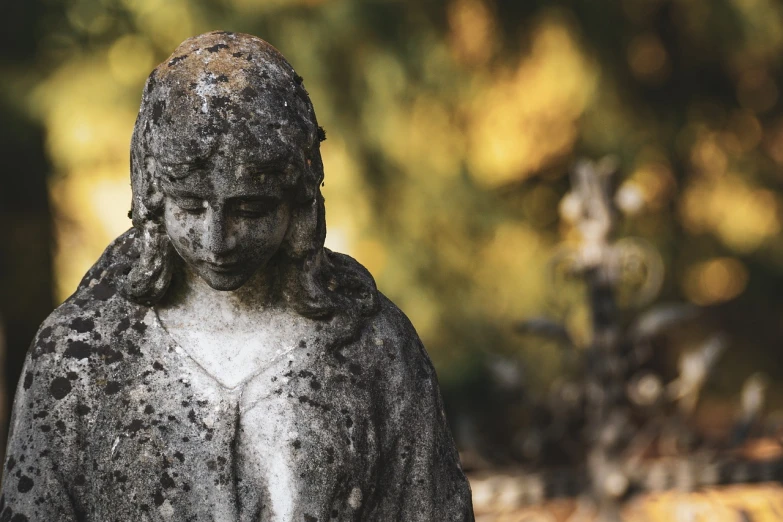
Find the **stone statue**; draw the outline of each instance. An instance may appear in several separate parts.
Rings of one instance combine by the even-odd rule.
[[[473,521],[470,491],[444,416],[435,372],[409,320],[377,290],[371,275],[352,258],[324,249],[325,227],[320,141],[325,139],[302,81],[282,55],[265,41],[243,34],[215,32],[188,39],[148,77],[132,139],[131,163],[133,228],[115,240],[83,279],[76,292],[43,323],[30,349],[15,401],[0,503],[0,520],[17,522],[242,521],[308,522],[349,521]]]

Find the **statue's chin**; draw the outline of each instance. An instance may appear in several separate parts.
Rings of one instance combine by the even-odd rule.
[[[211,272],[200,272],[199,274],[202,279],[212,288],[219,291],[233,291],[239,289],[247,281],[248,277],[244,274],[222,274]]]

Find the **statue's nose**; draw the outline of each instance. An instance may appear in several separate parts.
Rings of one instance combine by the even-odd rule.
[[[213,255],[218,256],[224,255],[233,249],[235,242],[231,234],[224,212],[222,207],[208,209],[205,235],[205,244],[208,249]]]

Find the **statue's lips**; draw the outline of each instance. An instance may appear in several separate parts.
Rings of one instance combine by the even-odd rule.
[[[212,271],[219,273],[228,273],[235,272],[242,264],[238,262],[229,263],[225,262],[215,262],[203,261],[204,265],[208,267]]]

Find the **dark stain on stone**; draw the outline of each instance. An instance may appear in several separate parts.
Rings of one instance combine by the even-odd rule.
[[[160,480],[161,485],[165,489],[170,489],[175,487],[175,482],[171,476],[168,473],[164,472],[161,477]]]
[[[37,349],[33,353],[31,358],[36,359],[42,355],[52,353],[55,351],[56,343],[52,340],[43,341],[45,340],[40,339],[36,346]]]
[[[157,82],[155,81],[156,70],[153,70],[151,74],[150,74],[148,78],[146,91],[149,93],[153,90]],[[124,252],[127,253],[127,251],[128,245],[124,243],[123,248],[125,248]]]
[[[92,350],[89,344],[83,341],[69,341],[68,346],[64,352],[64,356],[72,358],[79,360],[87,358],[90,356]]]
[[[304,522],[318,522],[318,518],[308,514],[304,514]]]
[[[127,351],[130,355],[141,355],[141,351],[140,348],[133,343],[129,341],[126,345]]]
[[[220,109],[224,108],[228,106],[230,102],[230,98],[223,96],[216,96],[211,99],[212,105],[215,108]]]
[[[147,414],[151,414],[155,412],[155,410],[153,406],[151,405],[147,405],[144,410],[144,413]]]
[[[95,325],[93,319],[89,318],[85,318],[77,317],[71,321],[70,326],[75,332],[80,333],[85,333],[90,331],[94,329]]]
[[[140,419],[134,419],[126,428],[127,431],[132,435],[134,435],[138,433],[138,431],[144,428],[144,424],[142,420]]]
[[[77,380],[79,376],[76,372],[70,371],[66,373],[66,376],[67,378],[72,381]]]
[[[157,507],[160,507],[164,502],[166,500],[161,490],[157,490],[154,495],[154,502]]]
[[[90,413],[91,409],[89,406],[82,404],[77,404],[76,408],[76,412],[78,416],[84,416]]]
[[[116,381],[109,381],[106,386],[105,388],[105,392],[107,395],[111,395],[115,394],[120,391],[121,387],[120,383]]]
[[[361,368],[358,364],[354,363],[350,363],[348,367],[349,371],[354,375],[359,375],[361,372]]]
[[[180,461],[181,463],[185,461],[185,457],[184,456],[181,452],[177,451],[174,453],[174,457]]]
[[[144,333],[148,327],[146,324],[140,321],[138,321],[133,324],[132,328],[136,331],[141,334],[145,334]]]
[[[206,48],[207,51],[211,53],[215,53],[219,51],[221,49],[227,49],[230,47],[229,46],[225,44],[219,43],[220,44],[216,44],[213,46]]]
[[[312,379],[310,383],[310,387],[314,390],[318,390],[321,389],[321,385],[317,380],[313,379]]]
[[[72,388],[70,383],[67,378],[63,377],[58,377],[52,380],[49,391],[52,397],[57,400],[61,400],[62,399],[69,394]]]
[[[165,101],[156,101],[153,105],[152,116],[152,120],[154,124],[157,124],[165,109]]]
[[[97,351],[101,358],[106,364],[110,364],[118,362],[124,359],[124,357],[122,353],[118,351],[114,350],[107,346],[100,346]]]
[[[257,91],[251,87],[247,86],[239,92],[239,94],[243,100],[248,101],[254,101],[257,97]]]
[[[292,444],[295,449],[300,449],[302,445],[300,440],[299,439],[295,439]]]
[[[92,287],[91,293],[94,298],[101,301],[106,301],[112,297],[116,292],[116,288],[105,282],[101,282]]]
[[[28,371],[27,373],[26,371],[25,377],[23,382],[23,386],[25,390],[28,390],[32,385],[34,377],[33,378],[33,373]]]
[[[130,319],[127,317],[123,317],[119,322],[116,331],[117,333],[122,332],[126,330],[130,327]]]
[[[17,490],[21,493],[27,493],[32,489],[34,485],[34,481],[29,477],[22,475],[19,479],[18,485],[17,486]]]
[[[171,67],[184,60],[189,55],[185,54],[176,57],[172,59],[168,62],[168,66]]]

